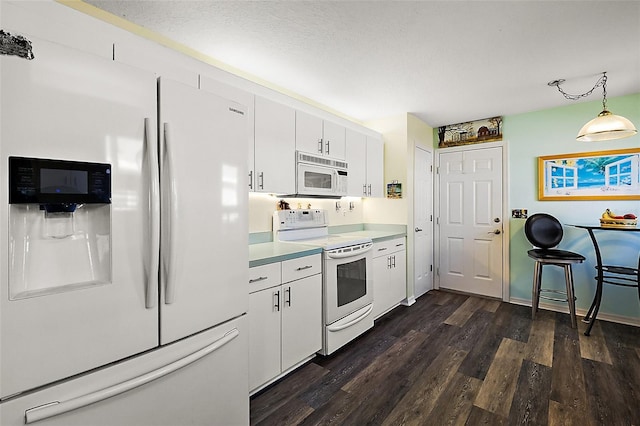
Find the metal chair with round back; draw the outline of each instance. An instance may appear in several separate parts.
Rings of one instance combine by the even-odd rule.
[[[572,264],[584,262],[585,257],[577,253],[556,248],[563,238],[563,226],[555,217],[545,213],[537,213],[532,215],[526,220],[524,229],[525,235],[534,248],[527,252],[529,257],[535,260],[532,297],[532,319],[535,319],[535,315],[538,310],[540,298],[556,301],[563,301],[568,303],[572,327],[576,329],[577,325],[575,306],[575,300],[572,269]],[[542,274],[543,265],[553,265],[563,267],[565,276],[566,291],[541,288]],[[557,297],[547,296],[549,293],[553,295],[563,295],[567,299],[561,299]]]

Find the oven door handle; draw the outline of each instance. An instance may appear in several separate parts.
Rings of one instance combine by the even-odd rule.
[[[341,259],[351,257],[355,257],[365,253],[371,250],[373,246],[373,243],[368,243],[366,246],[355,251],[345,252],[341,253],[339,252],[327,251],[326,253],[329,258],[336,259]]]
[[[366,318],[372,311],[373,307],[372,303],[368,308],[363,314],[352,320],[343,324],[337,325],[331,325],[327,326],[327,330],[331,332],[334,332],[342,330],[352,326]]]

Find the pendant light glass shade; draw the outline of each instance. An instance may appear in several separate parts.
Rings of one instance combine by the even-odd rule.
[[[638,133],[632,122],[624,117],[613,114],[605,109],[594,119],[585,124],[578,133],[576,140],[581,141],[600,141],[618,139],[629,137]]]

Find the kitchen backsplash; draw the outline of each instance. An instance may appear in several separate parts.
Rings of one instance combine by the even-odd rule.
[[[292,209],[299,208],[308,208],[309,204],[312,208],[319,209],[324,209],[328,211],[330,226],[359,224],[363,223],[363,203],[361,198],[344,197],[338,200],[329,199],[303,198],[284,198],[289,204]],[[282,199],[267,194],[253,193],[249,193],[249,233],[272,232],[272,216],[277,204]]]

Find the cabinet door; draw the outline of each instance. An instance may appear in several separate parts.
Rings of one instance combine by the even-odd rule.
[[[282,286],[283,295],[282,326],[282,371],[285,371],[312,354],[320,350],[322,345],[322,274],[311,276]]]
[[[387,303],[389,283],[389,271],[390,259],[388,255],[373,258],[372,264],[373,268],[373,295],[374,299],[373,308],[373,315],[375,319],[388,309]]]
[[[280,333],[281,311],[281,287],[279,286],[249,294],[249,308],[248,315],[250,327],[249,332],[249,389],[252,390],[281,373],[280,359],[281,349]]]
[[[350,129],[346,129],[346,160],[348,164],[348,183],[347,196],[361,197],[365,195],[366,183],[366,165],[365,158],[367,150],[367,139],[366,135],[360,133]]]
[[[375,197],[384,197],[384,145],[382,139],[370,137],[367,137],[366,161],[367,191],[368,196]]]
[[[311,115],[301,111],[295,111],[295,144],[296,150],[318,155],[324,155],[323,130],[323,120],[318,117]]]
[[[295,110],[284,105],[256,96],[255,101],[255,149],[254,153],[255,165],[254,190],[260,192],[290,194],[295,192],[295,173],[296,125]]]
[[[389,280],[390,284],[389,295],[389,307],[397,304],[406,298],[406,251],[402,250],[392,254],[391,257],[391,267],[389,270]]]
[[[342,159],[346,159],[345,127],[329,121],[323,121],[323,133],[324,155],[334,158]]]

